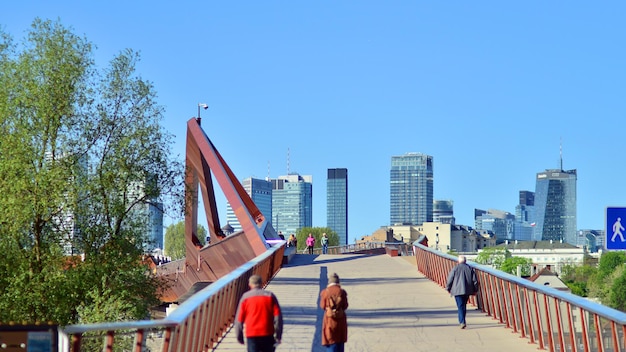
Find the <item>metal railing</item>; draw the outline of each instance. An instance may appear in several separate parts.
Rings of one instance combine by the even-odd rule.
[[[340,246],[329,246],[328,249],[327,254],[348,254],[363,251],[376,249],[385,248],[386,244],[385,242],[365,242],[361,243],[351,244]],[[322,248],[313,248],[313,254],[322,254]],[[307,254],[308,253],[306,249],[299,251],[299,253]]]
[[[479,283],[479,293],[469,301],[489,315],[542,349],[553,351],[601,351],[626,351],[626,313],[599,304],[578,296],[520,278],[486,266],[468,262],[475,270]],[[445,289],[448,272],[457,264],[457,258],[421,245],[419,240],[413,244],[418,270]]]
[[[150,344],[150,350],[159,350],[165,352],[182,351],[207,351],[213,348],[223,337],[234,321],[237,305],[242,294],[248,290],[248,278],[255,274],[260,275],[265,283],[269,282],[281,268],[285,244],[272,247],[264,253],[221,278],[189,298],[164,319],[129,322],[121,322],[67,326],[60,330],[59,351],[82,351],[87,341],[94,345],[93,339],[103,339],[98,351],[131,351],[142,352]],[[125,341],[124,347],[119,346]]]

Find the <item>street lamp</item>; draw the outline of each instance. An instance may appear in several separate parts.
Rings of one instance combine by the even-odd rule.
[[[200,112],[201,112],[201,108],[206,109],[204,110],[208,109],[208,105],[205,103],[198,103],[198,113],[197,118],[196,118],[199,125],[200,125],[201,121],[201,117]]]

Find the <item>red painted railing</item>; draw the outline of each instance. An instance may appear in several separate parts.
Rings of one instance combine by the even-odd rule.
[[[535,283],[482,265],[468,262],[476,271],[480,287],[477,295],[472,297],[471,303],[530,342],[538,345],[539,349],[546,349],[550,351],[615,351],[626,351],[626,314],[578,296]],[[457,263],[457,258],[421,245],[419,240],[413,244],[418,270],[431,280],[445,288],[448,273]]]
[[[222,338],[234,321],[235,313],[240,296],[248,290],[247,279],[256,273],[261,276],[265,283],[269,282],[281,268],[285,248],[283,243],[271,248],[264,253],[208,286],[189,298],[164,319],[127,322],[104,323],[67,326],[60,330],[59,351],[78,351],[89,350],[84,345],[97,345],[101,351],[144,351],[148,344],[152,351],[174,352],[172,351],[210,351]],[[93,344],[95,338],[103,343]]]

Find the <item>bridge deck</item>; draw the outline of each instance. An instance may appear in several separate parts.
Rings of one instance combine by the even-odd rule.
[[[348,314],[349,334],[346,351],[479,351],[484,352],[510,350],[521,351],[536,351],[537,347],[468,304],[467,329],[461,330],[457,324],[455,301],[441,287],[425,278],[417,271],[413,257],[390,257],[386,255],[303,255],[299,254],[277,274],[267,288],[276,294],[283,310],[285,326],[283,340],[277,351],[323,351],[320,342],[322,312],[318,307],[319,292],[326,286],[328,273],[336,272],[340,276],[342,287],[348,292],[349,304]],[[244,347],[237,343],[232,330],[213,351],[245,351]]]

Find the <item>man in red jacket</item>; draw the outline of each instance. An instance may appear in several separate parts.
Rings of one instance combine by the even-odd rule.
[[[281,310],[277,299],[273,293],[262,288],[262,278],[258,275],[254,275],[249,278],[249,286],[250,290],[242,295],[237,309],[235,323],[235,328],[237,339],[240,344],[244,344],[244,325],[247,348],[247,352],[274,352],[276,345],[280,344],[282,336],[283,324],[283,319]]]

